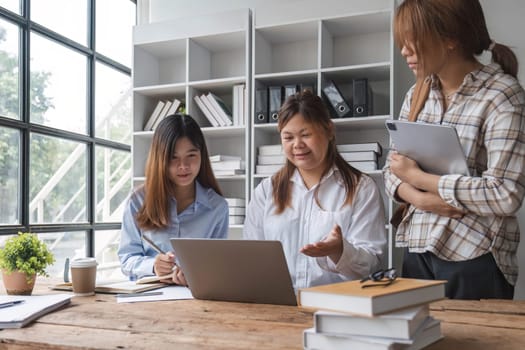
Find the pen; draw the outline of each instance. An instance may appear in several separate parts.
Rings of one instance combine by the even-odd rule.
[[[141,233],[141,238],[146,242],[156,251],[160,254],[166,254],[163,250],[154,243],[151,239],[146,236],[142,234]],[[177,265],[175,264],[172,269],[174,272],[177,267]]]
[[[121,294],[117,294],[116,297],[133,297],[150,296],[161,295],[164,293],[160,291],[156,292],[151,292],[133,293]]]
[[[13,306],[20,304],[24,302],[24,300],[13,300],[15,301],[4,302],[0,303],[0,308],[5,308]]]

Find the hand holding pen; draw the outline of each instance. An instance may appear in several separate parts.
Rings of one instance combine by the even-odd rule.
[[[171,252],[165,252],[152,241],[151,239],[144,235],[141,235],[141,238],[151,246],[155,250],[159,253],[155,258],[154,267],[154,271],[157,276],[162,276],[172,274],[172,278],[169,282],[174,283],[181,285],[187,285],[184,275],[181,269],[176,265],[175,260],[175,255]],[[161,282],[168,282],[167,280],[161,280]]]

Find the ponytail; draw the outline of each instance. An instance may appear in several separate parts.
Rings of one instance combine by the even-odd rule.
[[[517,58],[513,51],[507,46],[502,44],[495,43],[491,51],[492,53],[492,60],[500,65],[505,73],[511,75],[517,79],[518,67],[518,63]]]

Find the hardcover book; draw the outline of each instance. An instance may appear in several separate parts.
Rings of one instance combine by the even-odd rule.
[[[327,310],[345,312],[369,316],[373,316],[407,307],[427,303],[445,298],[445,285],[446,281],[438,280],[429,280],[402,278],[397,278],[392,284],[385,286],[380,285],[366,288],[362,288],[363,284],[358,280],[349,281],[316,286],[298,290],[298,305],[305,308]]]

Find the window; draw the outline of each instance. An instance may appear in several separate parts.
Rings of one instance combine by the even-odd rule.
[[[121,275],[116,252],[120,235],[120,224],[123,206],[131,188],[131,41],[132,27],[135,23],[136,0],[0,0],[0,199],[0,245],[11,235],[21,231],[35,232],[55,253],[56,263],[47,270],[54,277],[62,276],[66,258],[96,256],[101,276],[113,278]]]

